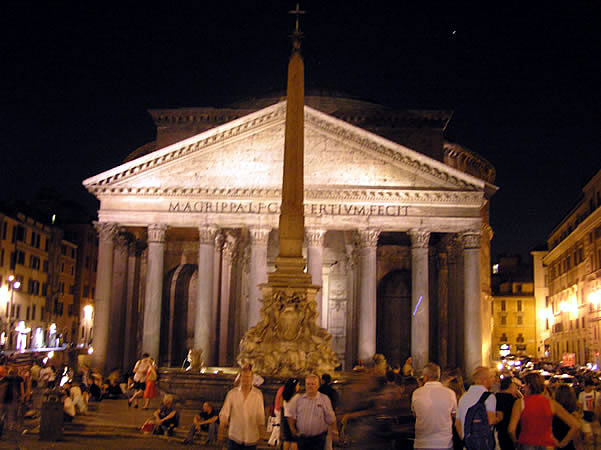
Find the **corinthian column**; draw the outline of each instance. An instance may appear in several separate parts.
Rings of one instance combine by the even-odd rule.
[[[125,322],[125,314],[127,301],[126,292],[128,273],[127,261],[128,255],[128,248],[130,237],[128,234],[121,232],[115,239],[113,266],[112,286],[110,315],[109,332],[111,339],[117,342],[124,343]],[[107,357],[108,366],[112,368],[120,366],[122,362],[124,349],[122,344],[111,350]]]
[[[98,267],[96,283],[95,302],[94,327],[93,334],[94,352],[92,358],[92,362],[95,367],[104,370],[106,365],[106,361],[108,345],[110,314],[110,299],[112,284],[113,260],[114,239],[117,235],[119,230],[117,224],[113,223],[109,223],[95,222],[94,224],[99,234]]]
[[[371,359],[376,352],[376,262],[377,244],[380,231],[376,229],[369,228],[367,229],[359,230],[360,244],[359,256],[360,260],[360,282],[359,305],[359,312],[358,357],[363,360]]]
[[[483,352],[482,347],[482,316],[480,292],[480,233],[476,231],[471,231],[463,234],[464,274],[464,295],[465,299],[464,310],[464,323],[465,329],[464,333],[465,363],[466,375],[470,378],[474,369],[483,363],[482,356]]]
[[[203,358],[206,362],[210,356],[211,350],[211,333],[212,329],[213,309],[214,266],[215,238],[219,230],[216,226],[210,225],[202,225],[198,227],[199,235],[198,283],[197,287],[196,306],[195,310],[196,314],[194,325],[194,348],[203,350]]]
[[[167,226],[162,224],[148,225],[148,260],[145,299],[144,312],[144,320],[142,344],[142,350],[158,361],[160,356],[160,336],[163,281],[165,238]]]
[[[411,344],[411,351],[414,367],[419,370],[428,362],[429,356],[429,297],[428,268],[428,248],[430,232],[422,230],[410,230],[408,233],[411,239],[412,275],[412,291]]]
[[[229,338],[231,330],[230,315],[232,272],[233,264],[236,253],[238,240],[237,236],[230,232],[227,232],[223,245],[222,262],[221,295],[220,316],[219,339],[219,365],[224,366],[228,364]]]
[[[248,318],[247,329],[251,328],[259,322],[260,318],[261,303],[262,293],[259,287],[260,284],[267,282],[267,251],[270,228],[262,227],[254,227],[250,229],[250,261],[248,313]]]
[[[306,229],[307,255],[307,269],[312,278],[312,283],[317,286],[322,287],[323,257],[323,247],[326,230],[318,229]],[[322,298],[322,288],[317,293],[315,298],[317,315],[317,323],[322,327],[327,328],[325,317],[323,317]]]

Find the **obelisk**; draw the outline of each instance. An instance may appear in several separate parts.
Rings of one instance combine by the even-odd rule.
[[[331,336],[326,330],[317,326],[315,297],[320,287],[312,284],[311,275],[304,271],[306,262],[302,255],[304,235],[304,65],[300,50],[302,34],[299,30],[299,15],[303,13],[298,8],[290,13],[296,14],[296,29],[292,36],[293,47],[288,67],[287,100],[285,131],[281,213],[279,220],[280,244],[279,255],[276,259],[276,270],[268,275],[268,282],[261,286],[263,294],[263,305],[261,311],[261,320],[247,332],[241,344],[241,352],[238,358],[239,364],[251,363],[259,374],[271,376],[292,376],[314,372],[321,373],[333,371],[337,364],[337,359],[329,344]]]

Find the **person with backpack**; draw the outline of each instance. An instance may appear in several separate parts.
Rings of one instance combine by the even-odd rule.
[[[456,423],[456,429],[467,450],[477,449],[480,450],[493,450],[495,447],[495,441],[492,426],[499,422],[503,417],[502,413],[496,411],[496,396],[489,391],[495,380],[494,374],[490,368],[486,367],[477,367],[472,375],[472,379],[473,383],[468,390],[461,398],[458,403]]]
[[[580,428],[578,419],[566,411],[561,405],[544,394],[544,378],[540,373],[530,372],[525,377],[525,396],[523,400],[518,400],[514,404],[508,430],[513,440],[526,450],[530,449],[563,448],[572,440]],[[569,430],[560,442],[553,436],[552,425],[554,416],[556,416],[569,426]],[[515,437],[518,421],[521,428],[519,439]]]

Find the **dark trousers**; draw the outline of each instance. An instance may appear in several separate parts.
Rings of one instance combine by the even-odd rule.
[[[327,434],[328,433],[324,433],[314,436],[299,436],[297,442],[299,450],[324,450]]]
[[[228,441],[228,450],[256,450],[256,445],[252,445],[248,446],[246,445],[240,444],[230,439]]]

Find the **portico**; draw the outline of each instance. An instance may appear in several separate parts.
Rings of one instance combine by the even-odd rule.
[[[94,335],[94,362],[100,366],[125,359],[120,345],[112,345],[113,330],[126,330],[141,337],[138,351],[146,351],[166,365],[180,366],[188,348],[201,348],[207,364],[233,365],[241,336],[257,322],[261,305],[260,285],[272,269],[278,246],[278,218],[280,213],[283,130],[286,102],[281,102],[139,157],[85,181],[84,186],[100,200],[99,220],[100,242]],[[322,288],[317,296],[318,323],[333,335],[332,346],[347,369],[358,359],[365,360],[384,350],[393,364],[408,356],[399,338],[380,339],[377,334],[408,323],[410,327],[410,351],[418,368],[434,357],[450,366],[476,367],[488,358],[483,345],[487,309],[481,285],[482,245],[489,246],[487,197],[494,188],[484,180],[305,105],[305,214],[307,271]],[[115,242],[122,235],[145,248],[120,262]],[[117,303],[111,292],[115,280],[129,287]],[[379,295],[384,282],[409,295]],[[124,314],[116,315],[114,310],[124,303]],[[132,306],[136,298],[142,299],[136,311]]]

